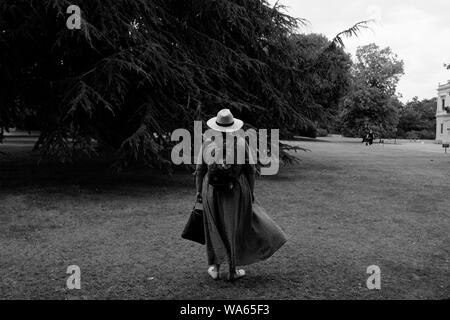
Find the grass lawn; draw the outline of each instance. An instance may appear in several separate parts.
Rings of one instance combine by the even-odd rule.
[[[408,299],[450,298],[450,154],[428,151],[429,146],[409,148],[405,145],[376,145],[367,149],[358,140],[326,138],[321,142],[308,141],[294,142],[311,149],[309,153],[300,153],[301,163],[282,169],[278,176],[261,178],[257,181],[256,194],[258,200],[288,235],[289,242],[269,260],[246,268],[248,277],[233,283],[211,281],[206,272],[206,256],[204,247],[180,239],[180,234],[192,207],[195,193],[192,175],[179,172],[171,178],[147,170],[124,173],[115,177],[110,176],[105,165],[98,164],[87,170],[81,166],[69,169],[59,165],[42,164],[40,169],[22,159],[27,148],[0,146],[0,151],[17,151],[0,164],[0,299],[79,299],[303,299]],[[366,286],[366,268],[377,264],[381,269],[381,290],[368,290]],[[81,290],[69,291],[66,287],[68,265],[78,265],[81,269]]]

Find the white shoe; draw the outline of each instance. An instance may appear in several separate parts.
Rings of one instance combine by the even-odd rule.
[[[218,280],[219,278],[219,268],[216,266],[210,266],[208,269],[208,273],[211,277],[214,280]]]
[[[231,281],[239,279],[245,276],[246,274],[245,270],[241,269],[237,269],[234,274],[230,274],[228,277],[228,280]]]

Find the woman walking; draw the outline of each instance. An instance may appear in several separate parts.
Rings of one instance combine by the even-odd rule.
[[[208,127],[222,134],[221,142],[210,139],[204,142],[202,149],[201,156],[213,150],[223,150],[226,155],[234,148],[234,155],[238,155],[237,148],[242,147],[246,148],[246,160],[244,164],[232,163],[214,163],[202,161],[196,168],[196,177],[197,199],[203,203],[205,235],[208,264],[208,273],[215,280],[220,278],[220,268],[224,263],[228,265],[227,280],[234,280],[245,276],[245,271],[236,266],[246,266],[266,259],[273,255],[286,241],[285,235],[278,225],[270,218],[260,206],[254,203],[255,173],[255,167],[250,160],[251,155],[243,137],[228,139],[237,131],[242,128],[243,122],[235,118],[227,108],[219,112],[217,116],[207,122]]]

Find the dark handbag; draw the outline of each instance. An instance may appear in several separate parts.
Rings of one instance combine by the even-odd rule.
[[[231,184],[234,184],[235,180],[234,178],[230,176],[225,172],[217,172],[213,174],[210,174],[209,179],[209,184],[215,187],[222,188],[227,187]]]
[[[193,241],[203,245],[205,244],[204,221],[203,213],[203,209],[196,208],[197,202],[193,209],[185,227],[182,233],[181,237],[187,240]]]
[[[216,167],[218,166],[212,166],[209,172],[209,176],[208,183],[212,186],[218,188],[222,188],[231,189],[233,188],[235,184],[237,179],[229,169],[220,169]]]

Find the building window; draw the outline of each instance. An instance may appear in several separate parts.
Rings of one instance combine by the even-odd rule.
[[[445,98],[442,98],[441,102],[442,100],[442,110],[445,110]]]
[[[442,135],[444,131],[444,125],[445,124],[441,123],[441,131],[440,129],[441,133]]]

